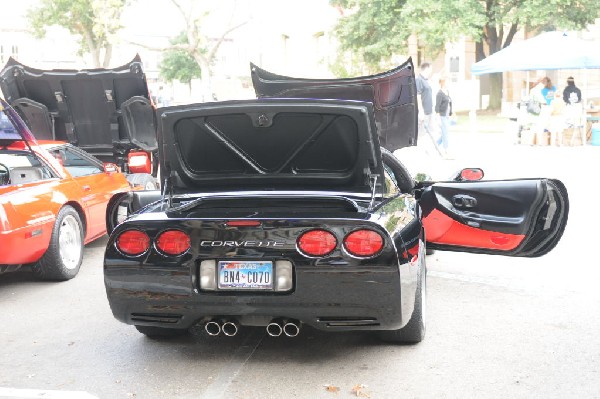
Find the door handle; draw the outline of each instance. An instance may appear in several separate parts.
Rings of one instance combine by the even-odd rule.
[[[82,186],[82,189],[85,191],[91,191],[91,187],[88,185],[84,185],[86,186]]]
[[[468,195],[456,195],[452,197],[452,202],[455,207],[461,209],[470,208],[474,208],[477,204],[477,200],[474,198]]]

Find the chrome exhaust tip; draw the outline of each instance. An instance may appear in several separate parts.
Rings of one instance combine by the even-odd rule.
[[[235,336],[238,332],[239,328],[237,322],[233,321],[227,321],[222,325],[221,329],[224,335],[231,337]]]
[[[284,325],[283,330],[286,336],[291,337],[295,337],[299,334],[300,330],[300,326],[298,322],[293,321],[290,322],[288,322]]]
[[[277,322],[272,322],[267,325],[266,330],[269,336],[275,337],[279,337],[283,333],[283,329],[281,324]]]
[[[220,324],[219,323],[219,322],[212,320],[214,321],[210,321],[205,324],[205,330],[209,336],[216,336],[220,334],[222,329]]]

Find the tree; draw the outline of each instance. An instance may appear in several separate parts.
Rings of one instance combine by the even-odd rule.
[[[90,53],[95,67],[105,67],[109,65],[112,54],[113,38],[114,33],[120,29],[120,15],[128,0],[40,0],[39,6],[28,11],[28,19],[33,29],[34,35],[39,38],[44,37],[48,26],[57,25],[64,27],[71,33],[80,37],[80,54]]]
[[[433,55],[442,50],[446,42],[456,40],[462,35],[472,37],[476,42],[476,56],[477,62],[510,45],[516,33],[523,28],[531,32],[556,29],[583,29],[600,16],[600,3],[596,0],[374,0],[331,0],[332,4],[351,12],[340,20],[336,30],[341,43],[341,49],[357,53],[364,52],[364,61],[373,67],[395,53],[405,51],[409,35],[413,33],[417,35],[421,44]],[[499,108],[501,102],[502,74],[491,74],[490,108]]]
[[[174,80],[178,80],[183,83],[190,85],[192,79],[201,77],[201,71],[195,60],[186,51],[176,48],[165,51],[164,55],[159,67],[161,76],[165,81],[170,82]],[[187,44],[187,36],[184,31],[181,35],[171,40],[171,45]]]
[[[212,67],[218,51],[223,42],[228,35],[235,30],[246,24],[246,21],[238,23],[234,23],[236,10],[236,5],[235,1],[227,23],[222,25],[225,27],[217,37],[212,36],[203,31],[204,22],[207,20],[213,10],[205,8],[208,6],[213,7],[215,3],[210,3],[198,0],[170,0],[179,12],[184,22],[184,35],[186,40],[175,43],[165,47],[159,48],[139,43],[132,43],[152,50],[161,51],[165,51],[178,50],[186,54],[194,60],[200,69],[202,95],[204,99],[213,99],[212,86]]]

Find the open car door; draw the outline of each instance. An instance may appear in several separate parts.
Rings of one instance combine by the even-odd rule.
[[[523,179],[518,180],[452,182],[435,183],[424,188],[419,201],[423,214],[423,223],[428,248],[445,250],[527,257],[536,257],[544,255],[556,246],[564,231],[567,222],[569,205],[567,191],[561,181],[549,179]]]

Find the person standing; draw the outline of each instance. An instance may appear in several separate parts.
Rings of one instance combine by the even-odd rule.
[[[573,133],[570,141],[570,145],[573,145],[576,139],[580,138],[582,146],[586,144],[586,116],[583,107],[581,90],[575,85],[573,77],[567,77],[567,85],[563,92],[563,99],[566,104],[565,110],[564,112],[568,128],[572,129]]]
[[[544,90],[547,84],[547,77],[539,80],[535,86],[530,91],[529,100],[538,105],[537,112],[530,111],[528,114],[530,124],[533,135],[531,143],[533,145],[541,145],[546,143],[545,137],[545,133],[549,118],[551,109],[548,105],[549,103],[544,94]]]
[[[546,105],[551,105],[552,101],[553,101],[555,96],[556,88],[552,83],[550,78],[546,77],[542,78],[542,82],[544,86],[541,91],[541,92],[544,97]]]
[[[441,78],[439,81],[440,87],[437,93],[436,98],[435,112],[439,115],[441,124],[441,135],[437,142],[437,146],[442,145],[446,156],[448,155],[449,137],[448,131],[450,123],[450,117],[452,114],[452,101],[447,88],[445,79]]]
[[[563,92],[563,101],[567,104],[571,105],[581,103],[582,97],[581,90],[575,85],[573,77],[567,77],[567,85]]]
[[[427,135],[433,144],[434,140],[432,132],[432,118],[433,106],[432,89],[428,79],[430,78],[432,71],[432,67],[430,63],[425,62],[420,65],[420,72],[415,81],[417,90],[418,101],[421,105],[422,113],[419,111],[419,117],[418,140],[422,142],[427,138]]]

